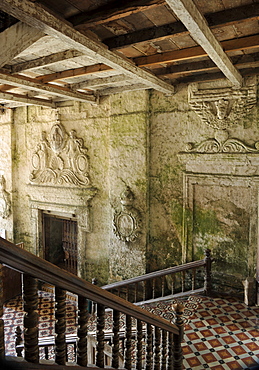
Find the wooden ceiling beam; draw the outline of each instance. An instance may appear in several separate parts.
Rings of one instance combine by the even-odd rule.
[[[165,0],[135,0],[128,2],[123,1],[119,0],[115,0],[112,4],[112,7],[110,3],[92,11],[87,12],[83,12],[77,15],[68,18],[68,21],[72,23],[73,25],[79,27],[86,25],[88,27],[95,25],[101,24],[120,19],[120,18],[128,16],[132,14],[147,10],[158,6],[165,3]]]
[[[22,22],[18,22],[13,25],[2,32],[1,31],[0,44],[0,48],[1,52],[0,57],[0,68],[2,67],[13,59],[23,51],[44,36],[44,33]]]
[[[207,54],[230,81],[234,85],[238,87],[242,85],[243,78],[237,69],[233,65],[230,60],[225,53],[220,44],[215,37],[209,27],[205,19],[202,15],[198,10],[193,2],[188,0],[166,0],[166,2],[176,15],[181,21],[189,31],[194,40],[205,50]]]
[[[208,56],[207,52],[200,46],[178,50],[147,56],[143,56],[132,59],[138,66],[149,66],[157,64],[169,63],[207,56]],[[259,46],[259,35],[254,35],[237,39],[229,40],[224,41],[220,43],[222,49],[227,53],[234,52],[232,51],[246,50],[257,47]]]
[[[169,63],[207,56],[206,52],[200,47],[193,47],[190,48],[169,52],[147,56],[135,58],[133,59],[136,64],[140,67],[146,67],[157,64]],[[44,83],[52,82],[86,75],[91,74],[98,74],[96,73],[112,70],[112,68],[107,66],[104,64],[97,64],[91,66],[76,68],[78,69],[66,70],[61,72],[57,72],[38,77],[37,76],[37,80]],[[245,50],[259,46],[259,38],[256,34],[255,36],[250,36],[234,40],[223,41],[221,44],[226,53],[239,50]],[[126,79],[131,77],[125,77]]]
[[[207,61],[202,61],[169,66],[165,68],[159,68],[154,70],[155,74],[163,77],[170,76],[170,78],[174,78],[174,76],[187,74],[201,72],[208,72],[218,68],[215,63],[210,60],[205,60]],[[239,56],[235,56],[230,58],[232,62],[237,68],[242,69],[248,67],[253,68],[259,66],[259,53],[250,54]]]
[[[6,102],[15,102],[22,103],[25,105],[37,105],[45,107],[54,108],[55,108],[55,102],[54,104],[51,100],[29,97],[28,97],[25,95],[18,94],[5,92],[0,92],[0,101],[2,100]]]
[[[146,88],[148,87],[142,84],[132,84],[130,85],[118,87],[112,87],[100,90],[99,91],[100,96],[122,93],[128,91],[132,91],[148,89]]]
[[[67,88],[55,86],[39,83],[37,80],[30,78],[24,76],[10,75],[0,70],[0,84],[8,84],[14,87],[24,88],[24,89],[32,91],[37,91],[41,93],[49,94],[53,96],[58,97],[80,101],[84,102],[97,103],[96,97],[92,95],[82,94],[84,93],[75,92]]]
[[[174,87],[148,72],[136,66],[129,60],[108,50],[104,45],[93,40],[79,32],[69,25],[68,22],[60,20],[37,3],[32,4],[30,0],[1,0],[0,5],[0,9],[28,24],[40,30],[44,30],[45,33],[60,40],[70,46],[71,49],[75,49],[85,54],[95,62],[105,64],[112,68],[116,69],[120,73],[122,73],[132,78],[136,78],[138,82],[165,93],[170,94],[174,93]]]
[[[123,75],[114,75],[116,76],[112,76],[101,78],[97,78],[91,79],[87,81],[75,84],[71,84],[71,88],[74,90],[78,90],[88,88],[101,86],[113,84],[127,81],[130,78],[128,78]]]
[[[113,70],[112,68],[104,64],[96,64],[91,66],[81,67],[74,69],[67,70],[60,72],[56,72],[42,76],[37,77],[37,80],[44,83],[57,81],[59,80],[77,77],[92,74],[96,74],[100,72],[108,71]]]
[[[31,70],[39,68],[46,67],[58,62],[66,60],[75,58],[83,55],[82,53],[75,50],[65,50],[67,51],[55,53],[41,58],[39,58],[21,63],[14,65],[11,66],[11,69],[12,73],[18,73],[22,71]]]
[[[149,41],[155,42],[157,41],[175,37],[183,36],[190,33],[180,21],[173,23],[144,29],[133,32],[112,37],[102,40],[111,50],[116,49],[116,50],[142,42]],[[259,3],[255,4],[252,4],[248,6],[244,6],[208,14],[204,16],[208,24],[211,29],[216,29],[223,26],[234,25],[241,22],[246,22],[256,20],[259,18]]]

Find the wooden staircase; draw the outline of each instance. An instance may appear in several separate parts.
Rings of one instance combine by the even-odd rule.
[[[182,356],[181,343],[183,336],[183,307],[180,303],[175,305],[175,322],[172,323],[145,310],[123,298],[108,291],[114,288],[114,284],[101,288],[65,271],[50,263],[5,240],[0,237],[0,317],[3,317],[3,290],[2,267],[5,265],[22,273],[23,278],[24,324],[24,358],[16,358],[22,368],[31,369],[43,369],[64,370],[75,369],[75,366],[90,369],[97,367],[103,369],[107,366],[114,369],[121,368],[130,369],[178,370],[182,369]],[[55,360],[51,362],[39,358],[39,346],[43,339],[38,338],[38,285],[39,281],[55,286],[55,316],[56,320],[54,341],[55,345]],[[78,326],[76,338],[73,339],[76,350],[76,360],[73,364],[67,363],[66,348],[66,295],[68,291],[77,297],[78,309]],[[94,356],[88,355],[94,346],[90,344],[90,338],[87,332],[87,323],[90,313],[88,311],[89,301],[93,302],[97,321],[96,333],[94,333],[95,346]],[[201,264],[191,265],[181,271],[186,271],[190,268],[198,268],[203,267],[205,271],[205,278],[204,291],[208,293],[210,285],[210,258],[209,253]],[[109,334],[110,354],[111,361],[107,363],[107,334],[105,330],[106,310],[112,310],[112,328]],[[4,322],[0,318],[0,359],[5,358],[4,331]],[[127,281],[122,290],[122,282],[118,283],[121,288],[115,287],[115,291],[130,291],[129,285],[143,284],[138,279],[133,281]],[[120,321],[122,314],[125,319],[125,327],[121,328]],[[154,275],[144,275],[144,281],[148,281]],[[124,342],[123,352],[121,344],[122,337]],[[169,275],[163,273],[159,277]],[[145,298],[148,292],[145,288]],[[135,354],[133,361],[132,350]],[[155,299],[152,292],[151,299]],[[193,293],[196,289],[191,289]]]

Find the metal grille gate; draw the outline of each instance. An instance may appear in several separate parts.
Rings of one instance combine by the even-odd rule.
[[[77,261],[78,257],[77,242],[77,222],[73,220],[69,219],[64,219],[60,217],[47,214],[43,214],[44,242],[44,258],[54,264],[76,275],[77,275],[77,269],[78,265]]]

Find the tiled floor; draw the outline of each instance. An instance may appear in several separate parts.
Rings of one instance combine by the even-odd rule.
[[[183,347],[184,363],[184,370],[190,370],[209,369],[214,370],[229,369],[233,370],[246,369],[250,369],[259,364],[259,307],[248,307],[243,303],[233,298],[225,299],[218,298],[196,297],[194,296],[185,301],[185,309],[184,314],[186,322]],[[22,318],[23,314],[21,304],[18,298],[9,302],[5,309],[4,317],[6,338],[6,349],[9,354],[14,355],[14,343],[15,329],[18,325],[22,326]],[[53,302],[49,293],[43,292],[41,298],[41,316],[39,328],[39,332],[40,336],[46,336],[54,334],[54,329]],[[173,317],[171,306],[173,302],[161,302],[151,306],[146,306],[150,311],[162,316],[171,321]],[[68,317],[67,328],[68,333],[75,331],[75,315],[76,305],[75,301],[67,300],[67,313]]]

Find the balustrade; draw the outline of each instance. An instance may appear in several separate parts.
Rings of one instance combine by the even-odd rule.
[[[95,285],[85,281],[43,260],[5,240],[0,238],[0,262],[23,273],[23,292],[25,316],[24,321],[24,351],[21,342],[21,331],[17,328],[18,337],[17,346],[17,353],[21,356],[23,351],[27,364],[40,363],[39,348],[44,347],[43,353],[49,358],[48,347],[55,346],[55,368],[71,368],[67,362],[67,345],[71,342],[74,346],[77,365],[81,367],[92,366],[103,368],[108,364],[107,356],[112,359],[110,366],[116,369],[123,367],[127,369],[157,369],[180,370],[182,365],[180,319],[176,325],[149,312]],[[38,330],[37,326],[38,320],[37,308],[38,302],[38,281],[42,281],[55,286],[55,335],[52,339],[48,338],[38,338]],[[77,332],[69,337],[65,335],[66,325],[66,292],[70,292],[77,296],[78,314],[78,327]],[[4,334],[2,317],[3,313],[2,280],[0,267],[0,353],[4,358]],[[90,300],[96,308],[92,314],[96,316],[97,328],[96,333],[87,332],[88,319],[91,314],[88,310]],[[107,349],[108,342],[113,350],[111,354]],[[111,313],[113,320],[106,320]]]
[[[184,264],[153,272],[129,279],[109,284],[101,287],[104,289],[111,292],[116,295],[123,296],[127,300],[138,305],[149,302],[182,297],[196,293],[210,295],[212,290],[211,285],[211,267],[212,261],[209,248],[205,252],[205,258],[201,260]]]

